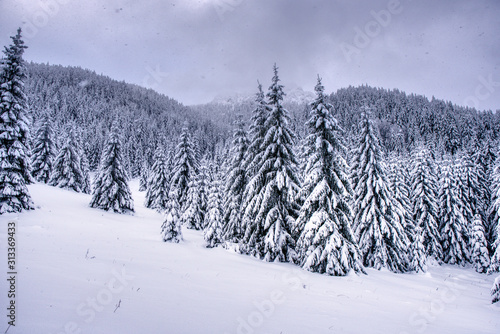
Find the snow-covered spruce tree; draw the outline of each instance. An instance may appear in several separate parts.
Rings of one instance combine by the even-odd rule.
[[[311,103],[311,109],[310,118],[307,123],[309,134],[305,140],[304,151],[307,161],[305,169],[305,181],[299,195],[304,198],[294,229],[299,236],[297,243],[298,263],[306,270],[338,276],[346,275],[352,270],[356,272],[363,272],[358,248],[350,226],[352,214],[348,202],[349,197],[352,192],[347,173],[348,167],[344,159],[345,149],[340,140],[340,136],[342,131],[332,113],[333,106],[328,103],[319,76],[315,90],[317,94],[315,101]]]
[[[267,96],[269,100],[268,105],[272,108],[264,125],[266,134],[261,145],[261,156],[258,160],[257,172],[250,180],[245,190],[246,206],[245,213],[246,231],[239,251],[262,258],[266,261],[292,261],[295,256],[295,242],[291,235],[292,225],[298,211],[294,205],[293,200],[299,187],[295,167],[297,162],[293,150],[294,134],[288,126],[289,120],[288,112],[282,105],[283,95],[283,86],[279,84],[279,79],[276,65],[274,65],[274,76]]]
[[[76,192],[82,192],[84,185],[84,178],[81,169],[81,164],[78,146],[75,136],[73,128],[70,128],[65,143],[61,148],[54,162],[49,185],[58,187],[60,188],[72,190]]]
[[[162,147],[158,147],[155,152],[154,157],[154,162],[151,170],[146,194],[145,203],[146,208],[154,209],[160,212],[164,211],[167,207],[169,200],[169,181],[166,157]]]
[[[162,226],[162,230],[161,232],[163,242],[171,242],[178,243],[183,240],[179,212],[180,214],[180,208],[179,204],[176,200],[178,196],[174,191],[169,194],[169,199],[166,205],[165,212],[165,217]]]
[[[495,280],[493,286],[491,290],[492,299],[492,303],[495,303],[500,301],[500,274]]]
[[[90,203],[90,207],[102,209],[107,211],[111,210],[118,213],[127,213],[134,212],[133,201],[129,187],[127,183],[127,177],[123,162],[121,140],[118,131],[117,125],[113,124],[102,152],[100,165],[94,183],[92,198]]]
[[[481,209],[483,208],[481,188],[479,182],[479,178],[477,168],[472,160],[471,154],[464,153],[457,165],[455,174],[456,176],[456,186],[460,200],[462,204],[461,209],[467,224],[466,226],[469,232],[472,230],[472,222],[476,213],[481,213]]]
[[[141,169],[139,172],[139,191],[142,192],[147,190],[148,181],[149,177],[149,167],[147,163],[146,159],[144,159]]]
[[[29,126],[30,122],[23,82],[26,77],[24,61],[22,57],[26,47],[21,37],[21,29],[19,28],[16,35],[12,37],[12,44],[4,49],[5,57],[1,60],[0,73],[0,214],[11,212],[19,212],[23,210],[29,210],[35,208],[26,185],[32,182],[28,153]]]
[[[92,194],[92,189],[90,176],[90,172],[88,160],[83,150],[80,150],[80,161],[81,165],[80,168],[82,172],[82,193],[88,194]]]
[[[207,212],[205,216],[204,227],[205,225],[204,234],[204,238],[207,244],[206,247],[208,248],[212,248],[222,243],[223,241],[223,213],[221,205],[220,182],[217,177],[215,174],[210,184],[210,188],[208,198],[208,205]]]
[[[199,230],[203,229],[205,213],[202,201],[202,189],[204,180],[203,179],[204,175],[200,172],[197,176],[190,181],[186,200],[187,202],[186,208],[183,213],[181,217],[182,224],[186,226],[188,229],[192,229]]]
[[[471,239],[471,261],[475,268],[478,273],[486,273],[490,264],[490,259],[484,232],[484,227],[482,219],[480,214],[476,214],[474,218]]]
[[[378,138],[368,107],[363,107],[360,141],[354,159],[352,170],[354,175],[353,179],[358,181],[354,185],[354,210],[355,214],[353,228],[358,244],[364,266],[377,269],[386,268],[394,272],[403,272],[407,270],[407,248],[408,240],[402,224],[404,220],[404,213],[400,203],[394,200],[389,189],[389,184],[386,175],[384,162]]]
[[[414,240],[415,232],[415,225],[413,221],[412,205],[410,199],[411,190],[410,183],[410,176],[408,170],[408,161],[406,158],[392,154],[389,161],[388,167],[388,171],[390,183],[390,190],[395,201],[397,201],[402,208],[404,221],[402,224],[411,245]]]
[[[251,119],[252,124],[250,126],[249,131],[250,143],[246,155],[245,168],[248,176],[250,177],[254,176],[257,172],[258,167],[261,163],[261,159],[264,152],[262,146],[266,133],[265,123],[270,111],[270,109],[265,100],[265,96],[260,83],[258,83],[258,91],[256,94],[255,102],[256,106]]]
[[[188,187],[190,180],[198,174],[199,170],[199,161],[196,153],[196,149],[193,144],[190,135],[188,124],[185,123],[181,133],[180,139],[175,152],[176,152],[173,161],[173,169],[170,181],[170,188],[178,196],[177,201],[181,206],[181,209],[186,209],[182,207],[186,201]]]
[[[490,265],[488,269],[489,274],[493,273],[500,272],[500,224],[498,224],[497,227],[497,237],[493,245],[493,254],[490,260]]]
[[[416,227],[418,226],[423,236],[423,245],[425,249],[426,256],[434,257],[439,262],[442,257],[442,248],[440,242],[440,237],[438,229],[438,210],[437,191],[438,183],[435,171],[435,167],[429,152],[426,148],[421,148],[414,154],[414,165],[411,177],[412,181],[413,215],[413,219]]]
[[[439,230],[442,249],[442,258],[445,263],[465,265],[466,262],[469,262],[469,255],[468,246],[469,236],[466,219],[462,212],[463,204],[457,192],[457,182],[452,172],[452,167],[449,162],[444,162],[441,168],[441,185],[438,197],[439,205]]]
[[[236,123],[236,128],[233,135],[233,146],[231,151],[232,155],[230,170],[225,181],[225,196],[226,198],[224,206],[225,209],[223,218],[224,224],[223,230],[224,240],[231,242],[239,242],[243,235],[241,220],[243,211],[242,207],[244,190],[248,182],[248,178],[245,166],[245,159],[249,143],[247,139],[243,121],[241,116],[239,116]]]
[[[409,271],[416,272],[416,273],[421,272],[427,272],[427,266],[426,262],[427,258],[424,245],[424,237],[421,230],[420,226],[415,227],[415,232],[413,240],[410,245],[409,250]]]
[[[49,113],[45,113],[41,119],[34,139],[31,157],[32,175],[38,182],[47,183],[50,179],[50,174],[52,169],[53,161],[55,157],[54,133]]]

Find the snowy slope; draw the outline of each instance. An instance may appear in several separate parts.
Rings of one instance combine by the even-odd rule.
[[[450,266],[432,267],[426,275],[396,274],[368,269],[366,276],[330,277],[306,272],[291,264],[267,263],[221,249],[205,249],[201,232],[183,230],[185,241],[180,244],[162,243],[160,237],[161,215],[142,206],[144,193],[138,193],[138,182],[133,180],[131,187],[135,201],[136,214],[132,216],[113,214],[88,207],[90,196],[37,184],[29,187],[37,209],[31,212],[0,216],[1,263],[2,273],[6,274],[6,222],[17,217],[18,238],[17,325],[9,329],[8,333],[276,333],[500,333],[500,305],[491,305],[490,290],[495,277],[476,274],[473,270]],[[6,313],[6,282],[2,278],[0,308]],[[0,328],[2,334],[7,328],[7,318],[2,314]]]

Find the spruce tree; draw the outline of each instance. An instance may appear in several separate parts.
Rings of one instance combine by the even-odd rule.
[[[487,246],[487,242],[485,238],[483,222],[480,214],[476,214],[474,218],[471,239],[471,244],[472,248],[471,253],[471,261],[475,268],[478,273],[486,273],[490,264],[490,259],[488,250]]]
[[[199,173],[199,161],[196,152],[196,148],[190,138],[190,134],[188,124],[185,123],[181,133],[179,142],[176,148],[176,152],[173,161],[173,169],[170,181],[170,187],[178,197],[176,201],[180,204],[186,203],[189,181]]]
[[[426,256],[434,257],[438,262],[442,257],[442,248],[440,242],[440,237],[438,229],[438,209],[437,192],[438,182],[436,177],[435,168],[430,152],[425,148],[421,148],[416,153],[414,157],[414,165],[411,178],[412,178],[413,219],[415,226],[419,228],[423,236],[423,245],[425,249]]]
[[[202,199],[203,174],[199,173],[195,178],[190,181],[189,186],[187,197],[187,205],[181,217],[182,223],[184,225],[189,229],[202,230],[204,225],[205,209],[203,206]]]
[[[403,210],[403,214],[404,222],[402,222],[407,237],[410,243],[414,242],[415,230],[415,225],[413,221],[412,203],[410,199],[411,195],[410,177],[407,166],[408,166],[408,161],[406,158],[392,154],[390,159],[388,171],[390,183],[390,188],[393,198]]]
[[[71,128],[67,136],[66,141],[60,150],[55,160],[49,185],[78,192],[82,192],[84,185],[84,177],[81,168],[81,164],[78,146],[73,127]]]
[[[295,167],[297,162],[293,150],[295,135],[290,129],[288,112],[282,105],[283,95],[283,86],[279,84],[278,70],[275,64],[273,80],[267,95],[271,110],[264,124],[266,133],[260,147],[258,162],[255,175],[250,179],[245,191],[247,202],[245,213],[246,230],[242,243],[241,251],[262,258],[267,261],[292,261],[295,255],[295,242],[291,235],[292,224],[297,213],[297,209],[294,205],[293,200],[299,186]]]
[[[365,267],[372,267],[376,269],[386,268],[394,272],[404,272],[407,268],[407,248],[408,240],[402,224],[404,220],[404,212],[399,203],[392,198],[385,170],[384,162],[378,138],[373,122],[370,118],[370,111],[364,106],[360,140],[352,168],[354,176],[355,207],[354,230]]]
[[[212,180],[210,183],[210,187],[207,212],[205,216],[204,227],[205,225],[204,234],[204,238],[207,244],[206,248],[212,248],[222,243],[223,239],[223,213],[221,205],[220,183],[218,179],[217,175],[214,175]]]
[[[243,234],[241,221],[243,212],[242,208],[244,191],[248,180],[247,172],[245,166],[245,159],[248,147],[248,142],[244,128],[244,124],[240,115],[236,123],[236,128],[233,135],[233,146],[231,152],[232,153],[231,166],[225,182],[225,192],[226,200],[224,206],[225,210],[223,219],[224,223],[223,233],[225,241],[237,242],[242,238]]]
[[[266,133],[265,123],[270,111],[270,108],[265,100],[265,95],[262,89],[262,85],[258,82],[258,92],[256,93],[255,102],[256,106],[251,119],[252,123],[250,126],[249,131],[250,142],[247,151],[245,164],[247,173],[249,177],[254,176],[257,172],[258,167],[261,165],[261,159],[264,152],[262,145],[264,141]]]
[[[466,219],[463,214],[463,204],[457,193],[457,181],[452,172],[452,167],[446,162],[442,167],[442,177],[441,186],[438,198],[439,202],[439,230],[442,249],[442,258],[445,263],[465,265],[469,260],[468,242],[469,238],[467,223]]]
[[[109,134],[102,153],[100,166],[94,182],[92,198],[90,207],[102,209],[107,211],[112,210],[118,213],[126,213],[134,211],[133,205],[133,201],[129,187],[127,183],[127,178],[125,169],[123,163],[121,140],[118,131],[117,125],[114,124]]]
[[[32,181],[28,153],[28,147],[30,119],[26,99],[24,84],[26,73],[24,61],[22,56],[26,47],[21,35],[21,30],[19,27],[16,36],[11,37],[13,43],[3,51],[5,56],[1,61],[0,84],[0,214],[35,209],[27,187]]]
[[[44,183],[48,183],[50,179],[50,174],[52,169],[53,161],[55,157],[54,133],[49,113],[45,113],[40,122],[34,138],[31,158],[32,174],[36,181]]]
[[[317,94],[315,101],[311,103],[311,109],[310,118],[307,123],[309,134],[305,140],[304,154],[307,158],[305,170],[305,181],[299,194],[304,200],[295,224],[295,230],[299,237],[297,243],[298,262],[306,270],[338,276],[346,275],[352,270],[359,273],[363,271],[358,248],[350,226],[352,213],[348,203],[348,199],[352,192],[347,173],[348,166],[344,159],[345,149],[340,140],[342,130],[333,116],[332,111],[333,106],[327,102],[319,76],[315,90]]]
[[[144,158],[141,169],[139,172],[139,191],[142,192],[147,190],[148,181],[149,177],[149,167],[145,159]]]
[[[88,160],[84,151],[82,149],[80,152],[80,161],[81,165],[80,168],[82,172],[82,193],[89,194],[93,193],[92,192],[91,182],[90,177],[90,172]]]
[[[154,209],[160,212],[166,210],[169,200],[169,181],[166,157],[162,148],[158,147],[155,152],[154,157],[154,163],[151,170],[146,194],[145,203],[146,208]]]
[[[162,225],[162,229],[161,233],[163,242],[169,242],[178,243],[183,240],[179,213],[180,211],[180,206],[177,200],[178,195],[173,190],[169,195],[165,210],[165,217]]]
[[[413,241],[410,245],[409,250],[409,270],[416,273],[421,272],[427,272],[427,257],[424,245],[424,236],[420,226],[415,226],[415,233]]]
[[[479,181],[479,177],[477,167],[472,160],[471,153],[464,153],[458,164],[455,168],[457,177],[456,187],[458,191],[458,195],[462,204],[461,210],[467,223],[466,227],[470,233],[472,229],[472,222],[476,213],[481,213],[483,206],[482,200],[483,196]]]
[[[496,303],[500,301],[500,276],[498,276],[495,280],[493,286],[491,290],[492,299],[492,303]]]
[[[490,260],[490,265],[488,269],[489,274],[493,273],[500,272],[500,224],[498,224],[497,227],[497,237],[494,243],[493,244],[493,254]]]

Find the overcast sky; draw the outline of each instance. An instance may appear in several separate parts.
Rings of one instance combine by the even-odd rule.
[[[218,95],[255,92],[258,79],[267,88],[270,83],[273,63],[277,63],[283,84],[288,88],[300,87],[311,92],[319,73],[328,92],[347,86],[365,84],[435,97],[484,109],[500,109],[500,1],[496,0],[362,0],[309,0],[164,0],[0,0],[0,45],[7,45],[18,26],[23,28],[26,43],[29,47],[25,54],[26,60],[84,67],[117,79],[153,88],[187,105],[208,102]]]

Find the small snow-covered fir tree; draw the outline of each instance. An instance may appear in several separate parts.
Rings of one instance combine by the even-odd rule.
[[[327,103],[323,85],[319,77],[315,89],[317,96],[311,107],[310,118],[307,123],[309,131],[304,147],[304,154],[307,158],[305,173],[305,181],[299,195],[305,199],[295,223],[295,230],[299,237],[297,243],[298,263],[306,270],[338,276],[346,275],[351,271],[359,272],[363,271],[358,248],[350,226],[351,212],[348,202],[349,197],[352,192],[347,173],[348,167],[343,157],[345,149],[340,140],[341,129],[332,114],[333,106]]]
[[[71,128],[67,136],[66,142],[61,148],[55,160],[49,185],[55,186],[60,188],[72,190],[76,192],[82,192],[84,185],[84,177],[81,168],[81,164],[78,146],[74,133],[74,129]]]
[[[439,202],[439,229],[442,248],[442,258],[445,263],[465,265],[466,262],[469,262],[469,255],[468,244],[469,236],[467,222],[462,212],[463,204],[457,192],[457,182],[452,172],[452,168],[449,163],[445,163],[441,168],[442,172],[441,188],[438,196]]]
[[[430,152],[425,148],[421,148],[416,153],[414,157],[414,165],[411,177],[412,181],[413,215],[413,220],[420,230],[423,235],[423,244],[427,256],[433,257],[439,261],[442,257],[442,248],[440,242],[440,237],[438,229],[438,209],[437,192],[438,182],[436,177],[435,168]]]
[[[500,272],[500,224],[498,224],[497,227],[497,237],[493,245],[493,249],[494,251],[492,256],[490,260],[490,265],[488,269],[488,273],[491,274],[491,273]]]
[[[400,203],[394,200],[389,189],[389,183],[386,176],[384,161],[378,139],[373,122],[370,118],[370,110],[364,106],[362,119],[360,140],[352,168],[354,176],[355,208],[354,229],[364,266],[379,269],[384,267],[394,272],[403,272],[407,270],[407,248],[408,240],[402,224],[404,220],[404,213]]]
[[[82,193],[89,194],[93,193],[92,192],[91,181],[90,176],[90,172],[88,160],[83,150],[81,150],[80,157],[81,157],[80,161],[81,165],[80,167],[82,172]]]
[[[118,213],[134,212],[133,201],[129,187],[127,183],[127,178],[125,169],[123,163],[121,141],[116,124],[114,124],[109,134],[102,153],[100,166],[94,182],[92,198],[89,206],[105,210],[111,210]]]
[[[169,181],[166,157],[162,148],[158,147],[155,152],[154,159],[154,163],[151,170],[146,194],[145,205],[148,208],[154,209],[160,212],[166,210],[169,200]]]
[[[34,208],[27,186],[32,180],[28,155],[29,150],[28,145],[30,119],[27,106],[23,80],[26,78],[24,61],[22,57],[26,47],[21,35],[21,29],[19,28],[16,35],[12,37],[12,44],[4,49],[5,57],[1,60],[0,67],[0,214],[11,212],[19,212],[23,210],[29,210]]]
[[[177,200],[176,200],[178,196],[175,191],[170,193],[168,202],[167,203],[165,211],[165,217],[162,226],[162,230],[161,232],[163,242],[169,242],[178,243],[183,240],[180,218],[179,214],[180,210]]]
[[[284,94],[283,87],[279,82],[277,67],[274,64],[274,76],[267,96],[269,100],[268,105],[272,108],[264,124],[266,134],[258,152],[256,174],[250,179],[245,191],[246,204],[245,215],[245,235],[241,243],[240,251],[262,258],[266,261],[292,261],[295,256],[295,242],[291,235],[292,225],[298,211],[294,204],[293,200],[298,190],[299,182],[295,168],[297,163],[293,149],[295,137],[288,124],[289,120],[288,111],[283,107],[282,102]]]
[[[205,226],[204,234],[204,238],[207,244],[207,248],[212,248],[222,243],[223,239],[223,213],[221,205],[220,183],[216,175],[211,182],[210,187],[207,212],[205,216],[204,226]]]
[[[142,166],[139,172],[139,191],[142,192],[147,190],[148,181],[149,177],[149,167],[145,159],[142,164]]]
[[[181,219],[183,224],[189,229],[201,230],[204,225],[204,219],[205,215],[204,208],[202,208],[201,186],[201,179],[203,176],[200,172],[194,179],[190,181],[189,186],[187,197],[187,204],[186,208],[183,213]]]
[[[500,301],[500,276],[498,276],[495,280],[493,286],[491,290],[492,299],[492,303],[495,303]]]
[[[39,182],[48,183],[50,179],[50,174],[52,169],[53,161],[55,157],[54,133],[50,116],[51,115],[47,112],[42,117],[35,135],[31,157],[32,175]]]
[[[424,242],[424,237],[419,226],[415,227],[415,233],[413,241],[410,245],[409,250],[409,270],[416,273],[423,272],[427,272],[427,257],[425,249],[423,242]]]
[[[225,194],[226,198],[224,206],[225,209],[223,218],[224,224],[223,232],[225,240],[232,242],[237,242],[243,237],[242,224],[242,217],[243,211],[242,206],[245,187],[248,182],[248,178],[245,166],[245,158],[249,144],[247,139],[243,121],[240,115],[236,124],[237,127],[234,132],[233,138],[232,156],[230,169],[225,182]]]
[[[484,227],[482,219],[480,214],[476,214],[474,217],[472,233],[471,238],[471,244],[472,248],[471,253],[471,261],[475,268],[478,273],[486,273],[490,264],[490,259],[488,250],[487,246],[487,242],[485,238]]]
[[[191,139],[188,124],[185,123],[181,133],[179,142],[176,148],[175,155],[173,159],[173,169],[170,180],[170,188],[178,196],[177,201],[183,208],[187,196],[189,181],[199,173],[199,163],[198,156],[196,153],[196,149]]]

